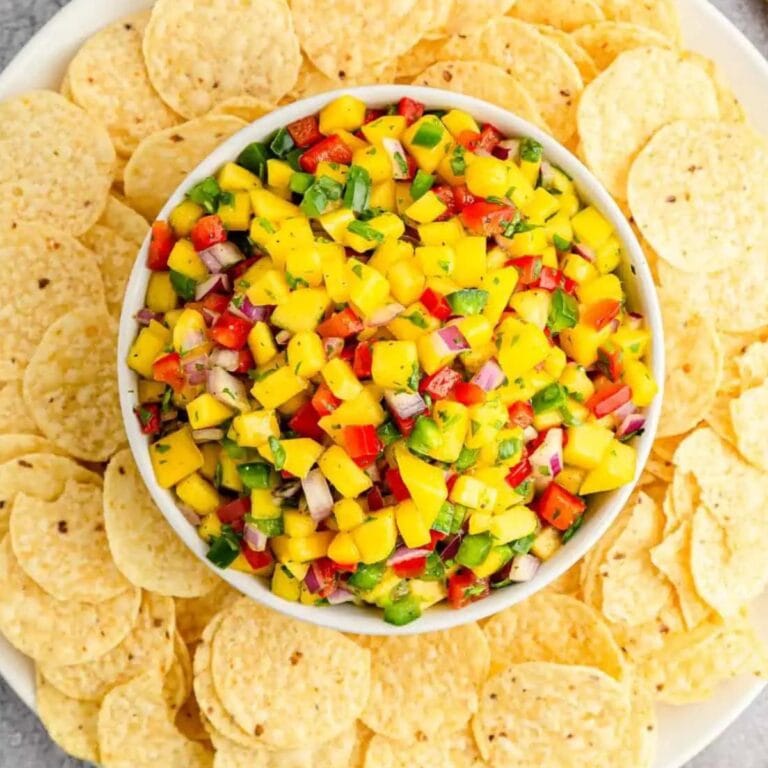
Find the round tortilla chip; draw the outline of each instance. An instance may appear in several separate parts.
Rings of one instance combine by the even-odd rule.
[[[661,127],[675,120],[716,119],[720,114],[714,85],[706,72],[679,53],[658,47],[643,47],[627,51],[620,56],[585,89],[579,104],[577,118],[583,158],[613,196],[621,200],[627,200],[627,179],[634,157]],[[666,168],[655,166],[654,192],[664,185],[659,181]],[[658,253],[666,258],[666,254],[641,226],[642,233]]]
[[[761,385],[744,391],[737,397],[730,401],[729,405],[732,425],[736,436],[736,444],[740,453],[753,465],[768,472],[768,446],[765,439],[764,426],[764,415],[768,410],[768,382],[764,381]]]
[[[688,294],[673,295],[664,293],[661,301],[665,341],[665,382],[661,416],[657,433],[658,437],[667,437],[687,432],[693,429],[714,402],[722,373],[723,358],[718,335],[710,318],[691,311],[690,304],[684,302]]]
[[[60,318],[48,328],[34,353],[24,374],[24,399],[40,430],[47,438],[76,458],[94,462],[106,461],[125,441],[118,395],[115,355],[117,340],[117,323],[105,313],[83,307]]]
[[[121,19],[100,30],[81,47],[69,65],[67,77],[72,100],[94,118],[106,126],[118,154],[129,156],[146,136],[181,122],[181,118],[165,104],[150,83],[142,51],[142,41],[151,12],[147,11]]]
[[[452,3],[444,3],[448,8],[448,13],[439,31],[443,34],[460,34],[472,29],[482,26],[492,19],[500,17],[507,13],[518,0],[500,0],[496,2],[492,0],[452,0]]]
[[[187,647],[178,634],[174,632],[173,647],[174,651],[171,665],[166,672],[163,684],[163,695],[174,719],[192,691],[193,677],[191,658]]]
[[[543,662],[512,664],[502,672],[490,678],[483,686],[479,709],[473,721],[473,727],[478,746],[490,768],[507,768],[513,765],[517,768],[569,768],[575,765],[584,765],[593,768],[613,768],[615,752],[620,746],[629,717],[630,703],[626,685],[591,667],[562,665]]]
[[[211,111],[211,114],[228,115],[242,120],[247,123],[251,123],[274,110],[276,106],[270,103],[249,95],[239,95],[227,99],[216,104]]]
[[[316,746],[338,735],[351,726],[362,711],[368,696],[371,672],[369,652],[338,632],[290,620],[278,613],[268,611],[244,597],[225,613],[212,641],[211,672],[215,689],[223,705],[241,729],[258,737],[267,746],[282,749]],[[252,653],[254,646],[260,650],[257,656]],[[273,695],[275,689],[281,691],[279,698]]]
[[[51,91],[34,91],[0,102],[0,141],[3,147],[3,161],[0,167],[0,228],[21,224],[48,227],[61,234],[80,235],[95,223],[104,208],[112,181],[112,174],[116,156],[106,128],[61,95]]]
[[[558,28],[566,32],[571,32],[582,26],[604,20],[605,16],[599,4],[594,0],[547,0],[546,4],[538,0],[517,0],[511,10],[509,15],[532,24],[542,24]]]
[[[753,260],[764,259],[764,239],[768,231],[768,186],[763,182],[768,176],[768,142],[747,125],[703,120],[675,122],[660,129],[636,157],[629,174],[628,187],[630,209],[643,235],[663,259],[684,272],[713,272],[730,267],[743,257],[751,256]]]
[[[482,28],[452,37],[447,41],[443,50],[443,58],[474,61],[483,61],[500,67],[513,76],[528,90],[536,102],[543,117],[555,137],[562,143],[572,138],[576,130],[576,107],[584,84],[576,65],[557,43],[541,34],[534,26],[509,17],[494,19]]]
[[[564,595],[542,593],[497,614],[484,624],[483,630],[491,649],[491,673],[499,672],[511,664],[538,661],[572,665],[592,666],[619,680],[627,676],[622,654],[602,616],[594,609],[577,599]]]
[[[329,77],[322,72],[308,59],[303,58],[299,76],[290,93],[280,103],[287,104],[323,92],[342,88],[348,86],[394,82],[396,71],[396,61],[386,62],[370,68],[360,75],[354,76],[345,72],[343,77],[333,78]]]
[[[46,680],[38,670],[36,677],[36,712],[52,740],[70,755],[78,759],[94,763],[99,763],[97,727],[99,708],[99,702],[79,701],[66,696]]]
[[[658,725],[652,690],[646,682],[635,675],[631,683],[630,701],[631,705],[630,717],[619,752],[622,759],[618,764],[640,768],[652,768],[656,755]]]
[[[210,591],[198,597],[190,598],[175,598],[177,628],[181,636],[187,644],[192,644],[200,639],[205,628],[216,615],[230,606],[240,597],[240,593],[235,590],[222,580],[218,580]]]
[[[367,749],[364,768],[433,768],[438,765],[447,768],[454,768],[449,742],[444,739],[439,739],[410,745],[401,743],[378,734],[372,737]]]
[[[143,49],[150,80],[165,102],[187,119],[205,114],[217,103],[231,97],[247,94],[274,103],[290,91],[296,80],[301,62],[299,44],[288,4],[285,0],[247,0],[234,4],[229,0],[157,0],[144,36]]]
[[[26,454],[43,453],[55,453],[60,452],[51,442],[40,436],[30,434],[0,434],[0,465]],[[7,502],[2,483],[5,476],[0,467],[0,501]]]
[[[28,576],[50,595],[60,601],[76,601],[98,603],[116,597],[131,586],[117,569],[111,557],[104,529],[102,491],[97,485],[68,480],[61,496],[54,501],[47,501],[21,493],[16,496],[12,506],[9,526],[12,546],[17,560]]]
[[[98,604],[57,601],[37,586],[22,570],[12,551],[10,539],[7,535],[0,546],[0,578],[4,586],[0,593],[0,629],[12,645],[41,663],[53,665],[74,664],[93,660],[107,653],[124,639],[134,625],[138,613],[141,596],[139,590],[127,590],[115,598]]]
[[[208,115],[154,134],[142,141],[126,166],[124,182],[126,198],[130,205],[148,220],[154,220],[171,195],[195,167],[219,145],[246,125],[244,121],[228,115]]]
[[[601,71],[609,67],[618,56],[624,52],[635,48],[651,46],[663,47],[670,47],[671,43],[664,35],[649,28],[626,22],[603,21],[584,26],[573,31],[571,36],[591,57],[597,68]]]
[[[619,22],[625,22],[634,24],[658,31],[673,42],[678,42],[681,36],[679,12],[675,0],[600,0],[603,9],[607,18]]]
[[[538,29],[541,34],[557,43],[574,62],[578,69],[585,85],[592,81],[598,74],[598,69],[588,52],[576,42],[572,35],[565,32],[558,28],[539,24]]]
[[[12,381],[5,384],[0,384],[0,434],[7,434],[20,433],[32,435],[38,435],[39,431],[23,400],[21,381]]]
[[[174,608],[172,599],[146,592],[142,596],[141,606],[135,623],[126,637],[114,648],[99,658],[86,663],[64,666],[41,665],[41,670],[47,681],[68,697],[81,701],[99,703],[111,689],[128,681],[150,669],[158,669],[164,672],[170,668],[174,657]]]
[[[152,500],[138,472],[130,452],[126,449],[115,455],[106,468],[104,490],[104,512],[107,535],[111,552],[117,566],[131,583],[153,592],[174,597],[197,597],[209,593],[219,581],[217,576],[194,556],[172,529]]]
[[[569,595],[573,597],[579,597],[581,586],[581,575],[582,561],[579,561],[559,577],[550,583],[544,588],[543,592],[547,593],[563,595]]]
[[[158,672],[143,675],[113,689],[104,699],[98,718],[98,733],[101,761],[112,768],[135,768],[139,766],[157,765],[166,768],[212,768],[213,754],[202,744],[188,740],[174,726],[162,693],[162,678]]]
[[[477,709],[479,686],[487,674],[490,662],[490,652],[486,638],[479,626],[469,624],[448,631],[410,636],[366,638],[365,643],[372,653],[372,671],[371,694],[361,720],[375,732],[396,740],[412,744],[463,728]],[[450,707],[443,706],[445,701],[451,701]]]
[[[498,66],[476,61],[440,61],[427,68],[412,81],[412,85],[418,85],[439,88],[466,94],[496,104],[526,120],[546,129],[544,121],[532,96],[521,83]]]
[[[485,764],[479,750],[470,724],[464,729],[453,734],[447,735],[449,748],[452,761],[455,768],[485,768]]]
[[[720,120],[727,122],[746,122],[746,116],[744,109],[728,83],[726,82],[720,69],[714,61],[696,52],[686,51],[685,55],[691,61],[697,64],[708,73],[716,87],[720,112]]]
[[[24,225],[0,233],[0,270],[5,277],[6,288],[0,296],[0,324],[5,331],[0,337],[0,381],[20,380],[32,354],[49,326],[66,313],[81,307],[93,311],[105,306],[103,283],[96,267],[96,256],[71,237],[56,234],[49,230]]]
[[[97,223],[114,231],[124,240],[131,242],[139,250],[149,232],[149,226],[146,219],[115,196],[110,195],[103,213]]]
[[[445,43],[444,37],[434,39],[423,39],[397,59],[396,78],[414,78],[442,58],[442,49]]]

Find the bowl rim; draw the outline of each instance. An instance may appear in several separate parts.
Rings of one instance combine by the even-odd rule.
[[[142,244],[126,287],[120,320],[117,353],[118,381],[121,410],[128,443],[141,476],[155,504],[186,547],[231,586],[256,601],[293,618],[340,631],[368,635],[411,635],[443,630],[483,619],[534,595],[561,576],[590,550],[609,528],[633,492],[647,460],[659,423],[664,383],[664,343],[660,304],[646,257],[630,225],[619,206],[593,174],[571,152],[539,128],[511,112],[477,98],[442,89],[404,85],[374,85],[343,88],[318,94],[279,108],[242,128],[208,155],[178,186],[156,218],[165,220],[192,184],[215,173],[225,162],[232,161],[247,144],[261,140],[295,119],[313,114],[340,95],[353,95],[373,107],[394,103],[406,96],[425,103],[428,109],[462,109],[484,122],[491,122],[507,135],[532,137],[542,144],[545,158],[563,170],[575,183],[581,198],[596,207],[611,222],[623,246],[623,266],[632,272],[621,277],[632,294],[632,302],[645,316],[651,335],[648,361],[659,388],[652,404],[645,409],[646,423],[643,434],[632,440],[637,452],[636,476],[629,485],[592,497],[600,503],[569,542],[541,566],[532,581],[509,586],[458,610],[449,608],[445,602],[428,608],[418,620],[399,628],[384,622],[379,610],[350,605],[316,607],[284,600],[271,592],[267,584],[253,575],[215,567],[206,557],[207,548],[174,501],[172,490],[161,488],[155,479],[149,454],[149,440],[141,432],[133,410],[138,403],[137,376],[127,365],[127,354],[139,327],[134,315],[143,307],[150,272],[145,266],[150,234]]]

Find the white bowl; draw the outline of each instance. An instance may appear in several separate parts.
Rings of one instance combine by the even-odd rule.
[[[445,629],[487,617],[532,595],[563,574],[587,552],[606,531],[628,499],[636,483],[591,498],[586,522],[567,544],[541,566],[533,580],[494,591],[486,598],[455,611],[444,603],[430,608],[417,620],[399,628],[384,622],[380,611],[349,605],[314,607],[283,600],[271,592],[265,581],[241,572],[216,569],[205,556],[208,548],[175,504],[172,491],[161,488],[154,478],[147,437],[141,433],[134,411],[137,400],[137,376],[126,364],[127,354],[139,328],[134,316],[143,306],[150,272],[145,266],[149,237],[142,247],[128,283],[120,323],[118,350],[118,373],[122,413],[131,450],[148,490],[170,525],[193,552],[235,588],[259,602],[292,617],[346,632],[374,635],[405,635]],[[280,108],[248,126],[222,144],[185,179],[161,211],[159,218],[166,218],[193,184],[216,173],[225,162],[233,160],[247,144],[264,139],[282,126],[304,116],[313,114],[342,93],[354,95],[373,107],[391,104],[406,96],[425,103],[428,109],[458,108],[468,112],[483,122],[490,122],[508,136],[529,136],[542,143],[545,157],[572,177],[582,198],[592,204],[611,221],[622,243],[625,260],[620,269],[631,309],[643,313],[652,335],[649,362],[661,391],[647,411],[645,432],[633,441],[638,453],[638,477],[646,461],[658,426],[664,377],[663,334],[659,305],[650,270],[632,230],[613,199],[578,159],[543,131],[511,113],[480,100],[445,90],[399,85],[352,87],[317,95]]]

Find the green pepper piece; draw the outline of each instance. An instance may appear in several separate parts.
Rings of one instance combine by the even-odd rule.
[[[421,616],[421,607],[419,601],[411,594],[387,604],[384,609],[384,621],[397,626],[403,626],[417,619]]]
[[[440,556],[433,552],[428,555],[426,559],[426,563],[424,572],[421,577],[421,579],[434,581],[443,579],[445,575],[445,567]]]
[[[470,449],[463,446],[459,455],[455,463],[455,467],[458,472],[464,472],[475,464],[480,454],[480,449]]]
[[[236,162],[240,165],[263,179],[266,177],[267,163],[268,154],[266,145],[261,142],[253,142],[246,147],[238,157]]]
[[[454,505],[446,501],[441,506],[436,517],[431,526],[432,530],[447,534],[450,533],[455,512]]]
[[[289,185],[291,192],[302,195],[307,191],[314,181],[314,175],[302,172],[294,172],[290,178]]]
[[[566,403],[567,395],[565,388],[560,384],[556,382],[534,394],[531,403],[535,414],[537,414],[562,407]]]
[[[283,159],[295,146],[294,142],[290,134],[285,127],[281,127],[275,134],[270,143],[269,148],[272,153],[277,157]]]
[[[221,569],[226,568],[236,559],[240,552],[240,546],[238,540],[230,526],[223,526],[220,536],[212,537],[209,550],[206,556],[209,561]]]
[[[467,316],[480,314],[484,310],[488,300],[489,295],[487,291],[482,289],[471,288],[456,291],[447,295],[446,300],[455,314]]]
[[[189,301],[195,299],[196,286],[197,284],[195,280],[180,273],[170,269],[170,279],[171,285],[175,292],[183,299]]]
[[[435,182],[435,176],[427,173],[419,169],[416,174],[411,184],[410,190],[413,200],[416,200],[423,196],[425,193],[431,189]]]
[[[444,438],[436,422],[431,417],[419,416],[409,437],[407,443],[409,448],[413,451],[422,454],[429,454],[430,451],[442,445]]]
[[[356,570],[348,579],[348,585],[361,591],[368,591],[377,586],[383,577],[386,567],[386,563],[382,561],[378,563],[368,564],[360,563]]]
[[[363,167],[356,165],[351,165],[347,176],[346,187],[343,199],[344,207],[349,208],[359,214],[363,213],[369,206],[372,181],[369,172]]]
[[[492,538],[489,532],[483,532],[483,533],[465,536],[462,540],[456,555],[456,561],[461,565],[468,567],[473,567],[478,566],[484,562],[490,551],[492,546]]]
[[[387,421],[377,428],[377,435],[385,447],[396,441],[401,437],[400,433],[393,421]]]
[[[412,140],[413,145],[432,149],[437,146],[443,138],[444,130],[443,125],[437,117],[432,116],[421,123]]]
[[[238,465],[237,470],[243,485],[250,490],[257,489],[266,489],[270,488],[270,479],[271,469],[269,465],[263,462],[252,462]]]

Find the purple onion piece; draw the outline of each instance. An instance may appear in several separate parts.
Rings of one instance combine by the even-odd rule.
[[[207,391],[220,402],[241,412],[246,412],[251,410],[246,389],[245,383],[219,366],[215,366],[208,373],[206,384]]]
[[[398,303],[390,303],[374,312],[365,324],[371,327],[379,327],[387,324],[393,320],[405,310],[404,306]]]
[[[301,480],[301,486],[305,496],[310,515],[314,521],[318,522],[328,517],[332,512],[334,503],[328,483],[322,473],[319,469],[314,469],[309,472],[306,477]]]
[[[159,322],[162,320],[162,314],[154,312],[148,308],[145,307],[136,314],[136,319],[140,326],[148,326],[152,320]]]
[[[240,311],[246,318],[252,322],[264,321],[268,320],[273,310],[273,305],[253,305],[247,296],[243,296],[242,302],[240,306]]]
[[[509,579],[517,583],[530,581],[537,573],[541,561],[535,556],[528,554],[515,555],[511,562],[511,566],[509,572]]]
[[[246,544],[251,550],[262,552],[266,550],[268,539],[268,537],[254,525],[251,523],[246,523],[243,533],[243,537]]]
[[[501,386],[505,378],[505,374],[494,360],[488,360],[471,380],[475,384],[485,391],[489,392]]]
[[[427,409],[425,401],[419,393],[403,392],[398,392],[394,390],[386,390],[384,396],[386,402],[390,409],[401,419],[407,419],[425,412]]]
[[[447,539],[440,555],[443,561],[454,559],[459,549],[464,534],[459,533],[453,535]]]
[[[633,413],[626,416],[619,426],[616,433],[616,438],[621,439],[626,438],[640,431],[645,427],[646,419],[642,414]]]
[[[237,351],[224,348],[215,348],[210,355],[210,361],[212,365],[220,367],[231,373],[239,367],[239,355]]]
[[[461,352],[470,349],[470,346],[457,326],[449,325],[440,329],[435,332],[444,346],[451,352]]]
[[[573,250],[585,259],[591,262],[594,262],[596,258],[594,251],[589,247],[582,243],[573,243]]]
[[[387,559],[387,565],[393,566],[394,565],[399,564],[423,557],[426,557],[431,554],[431,550],[416,548],[414,549],[402,546],[397,548],[393,554]]]
[[[224,293],[229,292],[229,277],[224,274],[215,274],[196,286],[195,293],[195,299],[199,301],[206,297],[210,293],[217,291]]]
[[[338,605],[355,601],[355,595],[343,587],[340,587],[327,597],[328,603],[331,605]]]

